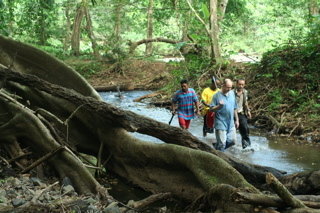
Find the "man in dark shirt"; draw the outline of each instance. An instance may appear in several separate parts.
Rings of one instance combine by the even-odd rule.
[[[252,144],[251,143],[249,136],[249,131],[247,119],[251,119],[251,115],[250,110],[248,104],[248,92],[245,88],[244,90],[245,84],[245,80],[241,79],[239,79],[236,84],[236,88],[234,91],[236,98],[238,107],[237,111],[239,120],[239,131],[241,136],[242,146],[243,150],[244,149]]]

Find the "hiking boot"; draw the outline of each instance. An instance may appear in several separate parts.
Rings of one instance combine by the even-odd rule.
[[[226,144],[225,149],[226,149],[230,147],[235,145],[235,142],[231,141],[233,142],[226,142]]]
[[[206,137],[207,136],[207,132],[206,129],[203,129],[203,137]]]

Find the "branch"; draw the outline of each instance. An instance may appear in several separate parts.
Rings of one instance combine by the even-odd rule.
[[[164,38],[159,37],[157,38],[147,39],[143,39],[136,42],[129,42],[128,44],[130,48],[129,53],[133,53],[133,52],[139,45],[153,42],[162,42],[166,43],[175,44],[179,43],[180,41]]]
[[[186,1],[188,4],[190,8],[193,12],[198,20],[204,25],[206,32],[210,38],[210,31],[207,25],[204,21],[198,14],[189,1],[190,0],[186,0]]]
[[[266,181],[267,183],[279,196],[286,204],[294,208],[306,208],[306,205],[301,201],[293,196],[283,184],[275,177],[271,173],[267,173],[266,176]]]
[[[279,197],[278,196],[261,194],[245,192],[237,192],[232,195],[232,199],[237,203],[245,204],[249,204],[257,206],[272,207],[280,207],[282,208],[286,206],[283,200]],[[309,198],[309,200],[302,200],[304,199],[308,199],[308,195],[298,195],[293,197],[297,198],[295,199],[300,199],[307,207],[320,209],[320,202],[318,201],[312,200],[312,198]]]
[[[157,201],[169,198],[171,195],[171,193],[161,193],[157,194],[154,194],[142,200],[138,201],[129,201],[127,205],[134,208],[135,209],[140,209],[145,207]]]
[[[28,167],[26,168],[22,171],[21,172],[21,173],[25,173],[29,171],[40,164],[48,159],[54,155],[58,152],[64,149],[64,148],[65,147],[61,146],[51,152],[48,153],[37,160]]]

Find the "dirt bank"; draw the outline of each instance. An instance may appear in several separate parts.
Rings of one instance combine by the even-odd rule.
[[[96,88],[104,87],[123,86],[128,90],[139,89],[155,90],[164,87],[170,80],[170,71],[174,67],[164,62],[147,61],[139,60],[128,60],[121,63],[122,64],[117,63],[112,65],[105,64],[105,67],[98,73],[93,75],[88,79],[91,84]]]

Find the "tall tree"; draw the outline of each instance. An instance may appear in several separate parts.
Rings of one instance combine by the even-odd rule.
[[[66,20],[65,27],[65,36],[63,44],[63,48],[65,52],[69,47],[71,40],[71,21],[70,16],[71,4],[71,0],[67,0],[64,5],[65,9],[65,16]]]
[[[212,61],[217,62],[221,61],[221,53],[219,41],[219,34],[220,30],[219,26],[219,22],[222,21],[228,1],[224,0],[218,4],[218,0],[209,0],[209,12],[207,12],[208,10],[207,8],[204,4],[202,8],[203,11],[209,19],[209,22],[202,19],[191,3],[190,0],[186,0],[186,1],[198,20],[203,24],[207,34],[209,38],[210,43],[211,55]],[[218,5],[221,4],[220,6]]]
[[[81,25],[84,15],[84,8],[83,6],[84,2],[82,1],[77,7],[76,14],[73,25],[73,29],[71,39],[71,48],[72,52],[75,56],[79,56],[80,54],[80,41],[81,29]]]
[[[94,55],[99,58],[100,57],[98,49],[98,47],[95,36],[93,32],[93,29],[91,17],[88,7],[89,8],[88,4],[85,4],[84,7],[84,12],[86,20],[86,30],[89,38],[91,42]]]
[[[217,60],[215,61],[220,61],[221,57],[221,53],[219,41],[219,34],[220,28],[219,30],[218,15],[218,4],[217,0],[210,0],[210,37],[212,44],[211,46],[212,48],[211,54],[213,59]]]
[[[153,6],[154,2],[153,0],[149,0],[149,2],[147,14],[147,39],[152,39],[153,35]],[[146,55],[151,55],[152,53],[152,42],[146,44],[146,52],[145,50]]]
[[[319,8],[317,0],[309,0],[309,13],[311,16],[315,16],[319,15]]]
[[[120,41],[121,39],[121,25],[122,13],[123,13],[122,11],[123,5],[122,1],[118,1],[115,6],[114,13],[115,18],[114,27],[114,35],[113,33],[116,42]]]
[[[80,45],[81,27],[82,21],[85,16],[86,19],[86,30],[89,38],[92,44],[92,48],[95,55],[99,56],[97,44],[95,38],[92,27],[92,23],[91,18],[88,7],[88,1],[86,0],[82,0],[82,2],[78,5],[76,15],[74,22],[72,35],[71,40],[71,45],[73,54],[77,56],[80,55]]]

